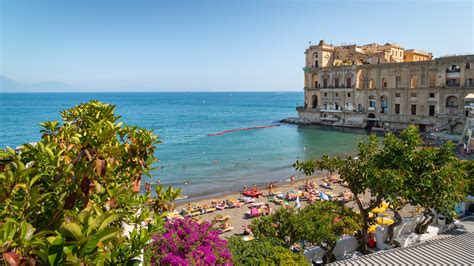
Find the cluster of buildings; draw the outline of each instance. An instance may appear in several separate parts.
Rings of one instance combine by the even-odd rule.
[[[398,45],[389,43],[385,44],[349,45],[334,46],[321,40],[317,45],[310,45],[305,52],[304,82],[305,104],[297,108],[300,121],[307,123],[386,130],[401,130],[412,124],[417,125],[421,131],[431,131],[446,130],[451,133],[463,133],[468,119],[474,117],[474,55],[441,57],[434,59],[431,53],[415,49],[405,49]]]

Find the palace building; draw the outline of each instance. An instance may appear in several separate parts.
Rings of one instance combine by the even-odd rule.
[[[446,130],[453,133],[462,133],[468,119],[474,115],[465,98],[474,93],[474,55],[452,56],[434,58],[431,53],[415,49],[405,49],[398,45],[389,43],[382,45],[378,44],[333,46],[321,40],[318,45],[311,45],[305,52],[304,82],[305,104],[297,108],[300,121],[307,123],[385,130],[401,130],[412,124],[418,125],[420,131],[437,130]]]

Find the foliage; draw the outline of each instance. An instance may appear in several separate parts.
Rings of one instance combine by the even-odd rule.
[[[470,195],[474,195],[474,161],[472,160],[464,160],[466,161],[462,161],[462,166],[465,171],[466,171],[467,175],[467,180],[469,184],[468,183],[467,193]]]
[[[385,135],[382,148],[379,148],[376,136],[371,134],[366,142],[359,143],[357,156],[341,160],[337,157],[328,159],[329,161],[333,160],[342,181],[346,183],[353,194],[356,203],[361,213],[363,221],[361,232],[361,251],[366,252],[367,232],[372,221],[369,217],[369,211],[380,205],[383,201],[387,201],[395,213],[396,221],[395,226],[399,224],[401,218],[398,212],[405,204],[419,205],[425,209],[425,218],[419,225],[419,232],[424,232],[432,218],[432,210],[447,213],[451,213],[462,197],[466,183],[466,172],[452,152],[452,147],[449,143],[440,148],[424,147],[417,128],[411,125],[397,137],[392,132]],[[324,158],[313,163],[303,162],[296,162],[296,169],[308,173],[312,173],[316,170],[310,167],[315,165],[330,170],[334,170],[328,166],[328,160]],[[361,202],[361,196],[369,196],[369,202]]]
[[[328,202],[317,202],[302,209],[298,215],[299,219],[303,221],[304,231],[303,239],[309,242],[320,246],[324,248],[326,252],[323,258],[325,263],[329,263],[335,261],[335,257],[333,255],[333,251],[339,239],[346,235],[354,235],[360,228],[360,217],[349,208],[339,203],[330,201]]]
[[[304,265],[308,265],[304,256],[300,253],[296,253],[287,248],[273,242],[267,239],[262,240],[258,239],[250,241],[244,241],[238,237],[231,237],[229,240],[229,248],[232,254],[232,260],[235,265]]]
[[[316,202],[304,208],[298,213],[292,209],[279,208],[274,214],[254,220],[251,225],[252,232],[259,239],[268,240],[288,248],[294,244],[306,241],[313,244],[323,246],[327,251],[324,257],[326,263],[333,261],[332,252],[336,245],[337,240],[346,235],[353,235],[360,227],[359,216],[350,209],[338,203],[332,202]]]
[[[274,213],[268,216],[264,216],[253,220],[250,227],[254,235],[258,238],[269,238],[283,246],[288,248],[293,244],[302,240],[305,232],[303,223],[295,209],[289,208],[278,208]]]
[[[147,249],[152,250],[152,264],[165,265],[231,265],[231,255],[227,245],[227,241],[220,238],[217,230],[213,229],[212,224],[208,222],[199,223],[191,219],[187,218],[185,219],[179,219],[165,224],[165,232],[156,234],[152,237],[153,241]]]
[[[22,260],[54,264],[76,263],[81,264],[121,264],[133,261],[149,240],[151,233],[160,230],[163,203],[174,200],[179,192],[171,189],[163,192],[158,186],[158,199],[153,199],[150,192],[143,194],[138,193],[142,175],[148,176],[152,163],[157,160],[154,156],[155,146],[159,141],[152,131],[124,125],[114,113],[115,106],[93,101],[61,112],[63,122],[49,121],[42,124],[42,140],[35,145],[25,143],[19,154],[8,148],[8,159],[12,160],[0,173],[0,221],[5,221],[0,227],[1,232],[23,232],[23,227],[28,229],[24,236],[10,233],[4,235],[2,250],[4,259],[14,257],[15,261]],[[123,231],[124,225],[129,225],[128,233]]]

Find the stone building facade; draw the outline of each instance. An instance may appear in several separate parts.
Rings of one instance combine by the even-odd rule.
[[[305,105],[297,108],[300,120],[309,123],[318,123],[339,126],[387,130],[400,130],[411,124],[415,124],[423,131],[438,129],[446,129],[451,132],[460,133],[464,127],[466,113],[464,107],[464,99],[470,93],[474,93],[474,55],[456,56],[433,59],[431,54],[417,50],[405,50],[400,46],[392,44],[379,45],[375,44],[362,46],[350,45],[336,47],[321,41],[318,45],[309,47],[306,51],[306,64],[304,68],[305,84]]]

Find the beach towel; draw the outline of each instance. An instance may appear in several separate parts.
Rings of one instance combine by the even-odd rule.
[[[253,217],[254,217],[259,215],[259,210],[256,208],[252,208],[250,211],[250,216]]]

